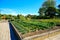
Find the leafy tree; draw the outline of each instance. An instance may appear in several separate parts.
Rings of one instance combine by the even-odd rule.
[[[46,15],[45,13],[46,16],[50,16],[50,18],[53,18],[54,17],[56,12],[56,8],[52,7],[47,7],[49,8],[45,11]]]
[[[20,15],[18,13],[17,18],[20,19]]]
[[[0,20],[1,18],[1,13],[0,15]]]
[[[60,3],[58,6],[58,11],[60,17]]]
[[[1,13],[0,16],[1,18]]]
[[[26,18],[30,18],[31,20],[32,16],[33,15],[28,14],[26,17]]]
[[[38,12],[40,15],[40,16],[44,16],[45,8],[40,8]]]
[[[49,7],[55,7],[55,0],[46,0],[42,5],[41,9],[40,7],[38,12],[40,15],[41,16],[46,16],[45,13],[46,9],[47,11]]]
[[[58,6],[59,10],[60,8],[60,3]]]
[[[42,7],[46,8],[51,7],[49,6],[55,7],[55,3],[56,5],[55,0],[48,0],[44,2],[42,6]]]
[[[25,16],[21,15],[17,15],[18,19],[22,20],[26,20]]]
[[[33,19],[37,19],[37,15],[31,15],[29,14],[25,17],[28,18]]]

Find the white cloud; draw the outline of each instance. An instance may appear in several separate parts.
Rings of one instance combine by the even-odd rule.
[[[6,8],[7,9],[1,9],[1,14],[6,14],[17,15],[18,14],[15,10]]]
[[[12,9],[6,8],[5,9],[1,8],[1,14],[5,14],[9,15],[7,14],[16,15],[20,14],[24,15],[24,16],[29,14],[34,15],[38,15],[38,13],[24,13],[19,11],[21,10],[14,9],[16,10]]]

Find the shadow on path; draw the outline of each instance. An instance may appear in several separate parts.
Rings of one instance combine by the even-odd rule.
[[[11,24],[10,22],[9,24],[10,32],[11,40],[21,40],[21,38],[20,38],[15,30]]]

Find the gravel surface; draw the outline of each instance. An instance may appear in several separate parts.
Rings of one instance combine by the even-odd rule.
[[[60,40],[60,34],[57,35],[52,37],[51,37],[44,39],[47,40]]]
[[[3,20],[4,21],[0,21],[0,40],[11,40],[10,37],[10,35],[9,24],[7,21]]]

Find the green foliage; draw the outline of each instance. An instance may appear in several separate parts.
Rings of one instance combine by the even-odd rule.
[[[1,13],[0,15],[0,20],[1,18]]]
[[[54,18],[56,11],[57,10],[53,7],[47,7],[49,8],[45,11],[46,15],[45,13],[46,16],[50,16],[50,18]]]
[[[25,16],[21,15],[17,15],[17,18],[21,20],[26,20]]]
[[[40,8],[38,12],[40,15],[40,16],[44,16],[44,11],[45,13],[46,8],[42,7],[44,8]]]
[[[44,18],[45,18],[45,15],[47,19],[47,15],[51,17],[52,18],[53,18],[56,12],[55,4],[56,4],[55,0],[46,0],[42,5],[41,9],[40,7],[38,13],[40,14],[38,15]]]
[[[49,6],[55,7],[56,2],[54,1],[56,0],[48,0],[44,2],[42,6],[46,8],[51,7]]]
[[[60,8],[60,3],[58,6],[59,10]]]
[[[55,22],[44,22],[42,21],[38,22],[40,21],[35,21],[31,20],[28,22],[29,21],[18,20],[20,21],[16,20],[15,21],[11,21],[11,23],[15,25],[15,26],[18,30],[20,32],[23,34],[30,32],[33,32],[37,30],[39,31],[40,30],[52,29],[55,25]]]
[[[29,14],[25,17],[28,18],[33,19],[37,19],[37,15],[31,15]]]
[[[58,8],[59,8],[57,14],[58,12],[60,17],[60,5],[59,3]]]

